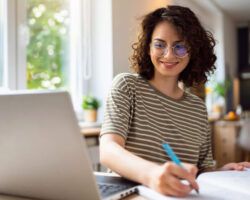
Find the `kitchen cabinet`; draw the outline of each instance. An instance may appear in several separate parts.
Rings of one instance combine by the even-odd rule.
[[[237,162],[244,161],[244,153],[243,151],[238,144],[238,139],[240,132],[241,125],[241,121],[217,121],[213,123],[212,134],[212,142],[214,159],[216,162],[216,167],[220,167],[230,162]]]

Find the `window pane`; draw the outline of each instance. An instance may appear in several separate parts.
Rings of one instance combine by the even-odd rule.
[[[69,69],[69,0],[27,0],[27,22],[29,37],[27,48],[27,89],[37,89],[41,88],[45,89],[68,88],[68,80],[67,76]]]

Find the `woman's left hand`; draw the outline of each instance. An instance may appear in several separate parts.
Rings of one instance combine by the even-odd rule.
[[[246,168],[250,168],[250,162],[241,162],[237,163],[229,163],[225,165],[221,168],[220,169],[221,171],[232,170],[242,171],[243,170]]]

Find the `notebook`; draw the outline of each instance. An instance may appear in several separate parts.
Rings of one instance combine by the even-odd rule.
[[[25,197],[52,200],[86,200],[117,199],[136,191],[136,183],[124,180],[118,177],[94,176],[88,156],[85,141],[80,132],[69,94],[63,91],[53,92],[40,92],[16,92],[5,94],[0,94],[0,193]],[[102,197],[97,182],[104,191]]]
[[[192,190],[191,194],[184,198],[179,198],[177,199],[194,200],[233,200],[250,199],[250,192],[249,188],[250,178],[250,169],[246,169],[245,171],[225,171],[209,172],[201,174],[198,178],[197,181],[200,187],[199,194],[197,194]],[[138,186],[138,191],[140,195],[146,197],[147,199],[168,200],[177,200],[173,197],[168,197],[160,194],[144,186]]]

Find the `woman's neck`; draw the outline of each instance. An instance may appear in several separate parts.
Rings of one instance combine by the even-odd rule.
[[[178,99],[182,98],[183,94],[183,90],[178,86],[178,80],[174,77],[167,77],[169,78],[164,77],[160,78],[161,77],[153,77],[149,82],[149,83],[162,93],[174,99]]]

